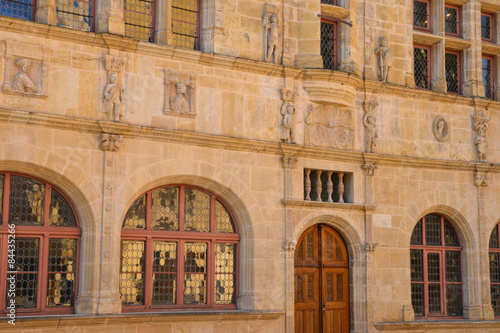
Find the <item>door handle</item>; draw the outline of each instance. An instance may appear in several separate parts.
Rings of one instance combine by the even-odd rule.
[[[323,311],[323,316],[325,316],[326,312],[326,304],[324,298],[323,299],[322,309]]]

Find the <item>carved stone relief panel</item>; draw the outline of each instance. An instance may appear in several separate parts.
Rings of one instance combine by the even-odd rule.
[[[5,60],[3,92],[7,94],[15,94],[29,97],[48,98],[48,88],[50,49],[44,46],[17,41],[5,40]]]
[[[354,145],[354,125],[352,111],[347,109],[341,109],[331,106],[322,106],[315,109],[311,107],[308,115],[305,121],[306,125],[306,130],[305,139],[306,145],[339,149],[352,150]]]
[[[491,117],[485,116],[483,112],[475,113],[472,117],[472,126],[475,133],[474,142],[476,154],[476,160],[479,162],[486,162],[486,150],[487,144],[486,135],[486,131],[488,127],[488,123]]]
[[[164,81],[164,102],[163,113],[167,115],[195,116],[196,112],[195,108],[196,102],[196,77],[191,73],[175,71],[164,69],[165,78]]]
[[[448,123],[445,118],[441,116],[437,116],[434,121],[433,124],[433,133],[437,141],[442,142],[446,141],[448,139],[449,135],[449,128]]]
[[[279,13],[279,9],[275,6],[267,3],[264,6],[262,22],[263,30],[263,42],[264,50],[263,54],[264,61],[269,62],[276,64],[280,63],[281,47],[280,43],[281,39],[278,11]]]
[[[123,81],[123,70],[126,62],[126,58],[112,56],[107,54],[104,58],[105,69],[108,72],[107,77],[107,84],[103,93],[103,108],[102,112],[107,114],[107,120],[111,121],[120,122],[124,115],[124,110],[126,107],[126,96]]]

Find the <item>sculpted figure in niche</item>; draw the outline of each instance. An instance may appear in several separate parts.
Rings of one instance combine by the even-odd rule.
[[[283,119],[281,129],[281,141],[287,143],[294,143],[293,130],[293,115],[295,111],[295,107],[292,103],[288,102],[283,105],[281,109],[281,113],[283,117]]]
[[[376,142],[377,137],[378,139],[376,124],[376,117],[372,115],[366,114],[363,118],[363,125],[365,126],[366,130],[366,148],[368,152],[373,153],[375,152]]]
[[[112,119],[116,122],[121,121],[123,114],[122,106],[124,90],[121,85],[117,83],[118,77],[116,73],[110,74],[110,83],[106,87],[104,93],[104,108],[103,112],[108,114],[108,120]]]
[[[268,18],[264,17],[263,25],[267,32],[267,48],[265,57],[265,61],[269,62],[278,63],[279,34],[279,20],[278,15],[277,17],[278,12]]]
[[[177,83],[179,84],[176,84],[176,91],[177,95],[174,99],[170,101],[170,107],[171,111],[181,113],[189,113],[189,105],[186,99],[185,100],[186,89],[186,85],[181,83]]]
[[[30,60],[26,58],[21,58],[14,64],[19,68],[19,72],[15,76],[13,82],[13,89],[20,92],[30,93],[34,93],[36,94],[40,93],[41,88],[37,84],[36,86],[28,75],[29,68],[32,64]]]
[[[392,53],[388,45],[387,37],[383,36],[379,38],[379,47],[375,49],[375,53],[378,59],[379,75],[379,80],[384,82],[388,82],[388,76],[392,61]]]
[[[477,160],[481,162],[485,162],[486,160],[486,145],[485,128],[481,125],[477,130],[477,134],[474,140],[474,143],[476,147]]]

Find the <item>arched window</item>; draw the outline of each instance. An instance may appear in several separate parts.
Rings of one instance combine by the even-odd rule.
[[[151,190],[139,197],[128,211],[122,226],[120,284],[121,299],[124,311],[135,311],[143,309],[186,308],[202,308],[235,309],[238,289],[237,274],[239,237],[233,217],[223,202],[215,196],[201,189],[180,185],[172,185]]]
[[[491,301],[495,316],[500,316],[500,264],[499,260],[500,252],[500,242],[498,228],[498,223],[494,228],[491,234],[489,244],[489,251],[490,273],[490,281]]]
[[[81,232],[72,205],[62,192],[46,182],[26,176],[12,173],[0,173],[0,249],[1,253],[0,278],[0,287],[3,292],[0,293],[0,312],[9,312],[14,306],[17,315],[29,314],[73,313],[74,309],[78,271],[78,251]]]
[[[429,214],[420,220],[415,227],[412,234],[410,247],[411,283],[412,304],[415,312],[415,316],[424,317],[454,317],[463,315],[461,253],[462,249],[459,238],[454,228],[444,217],[434,214]]]

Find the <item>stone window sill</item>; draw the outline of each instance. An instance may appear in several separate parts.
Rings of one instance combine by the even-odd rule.
[[[421,330],[425,331],[430,330],[445,330],[462,329],[500,328],[500,320],[489,321],[469,320],[418,320],[410,322],[375,322],[374,325],[378,330],[385,331],[415,330]]]
[[[445,39],[445,48],[453,50],[460,51],[464,50],[471,46],[471,41],[469,40],[465,40],[460,38],[447,36]]]
[[[333,203],[317,201],[296,200],[290,199],[285,199],[281,201],[285,206],[302,207],[328,208],[333,209],[354,210],[369,211],[373,210],[378,206],[374,205],[366,204],[344,203]]]
[[[427,46],[431,46],[443,40],[443,37],[431,34],[431,33],[420,32],[418,31],[413,31],[413,41],[414,43],[423,45]]]
[[[500,55],[500,45],[497,45],[489,43],[484,43],[483,41],[482,46],[482,52],[483,54],[496,55]]]

